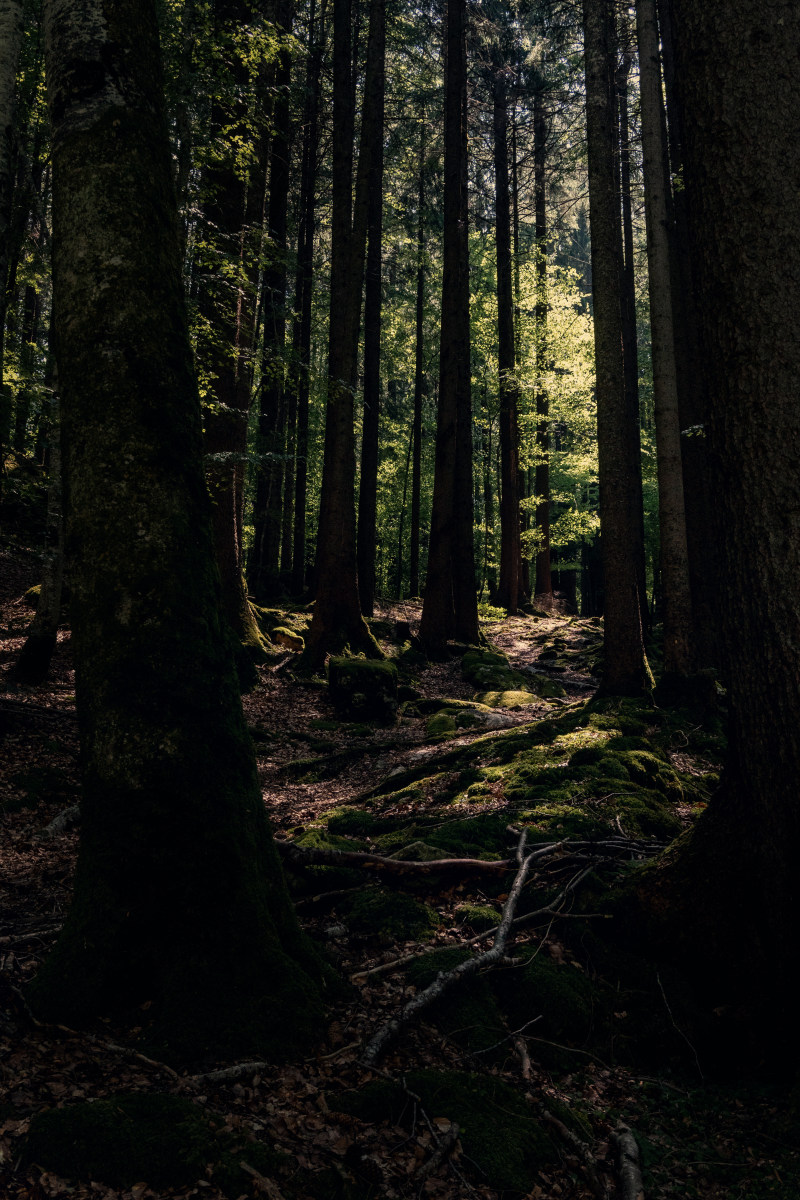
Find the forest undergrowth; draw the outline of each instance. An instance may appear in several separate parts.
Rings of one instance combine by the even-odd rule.
[[[346,985],[302,1063],[213,1064],[191,1075],[153,1057],[134,1028],[102,1026],[88,1032],[38,1024],[24,1001],[25,986],[53,944],[68,904],[79,826],[51,824],[78,803],[77,733],[68,623],[62,627],[51,676],[42,687],[14,687],[8,677],[32,614],[26,591],[38,582],[38,558],[20,551],[2,556],[0,727],[0,1198],[174,1197],[375,1200],[381,1197],[627,1197],[617,1158],[632,1129],[646,1197],[787,1198],[800,1194],[800,1150],[791,1132],[792,1097],[777,1087],[740,1082],[735,1061],[720,1062],[713,1020],[674,968],[636,955],[613,934],[615,909],[631,874],[689,825],[710,799],[724,761],[724,702],[686,709],[595,695],[603,637],[599,623],[556,613],[482,622],[489,647],[430,664],[414,645],[419,606],[384,603],[370,627],[398,668],[400,704],[396,721],[382,725],[335,709],[323,679],[300,679],[291,668],[310,613],[298,608],[263,611],[266,632],[286,631],[244,702],[264,796],[302,922]],[[409,1003],[491,946],[500,923],[515,916],[500,962],[464,976],[417,1011]],[[371,1051],[391,1021],[399,1021],[380,1053]],[[530,853],[526,883],[518,888],[521,861]]]

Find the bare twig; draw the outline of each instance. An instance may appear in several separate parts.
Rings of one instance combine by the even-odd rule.
[[[434,982],[420,992],[405,1005],[399,1017],[388,1022],[375,1034],[366,1047],[362,1060],[368,1066],[377,1060],[408,1024],[422,1011],[427,1008],[456,983],[486,967],[491,967],[505,956],[505,948],[520,894],[532,865],[533,855],[524,855],[526,836],[524,831],[517,847],[516,856],[519,866],[503,910],[502,919],[496,931],[492,948],[459,964],[449,972],[440,972]]]
[[[613,1137],[617,1148],[617,1159],[621,1196],[621,1200],[644,1200],[644,1191],[641,1170],[638,1145],[632,1132],[628,1126],[620,1123]]]

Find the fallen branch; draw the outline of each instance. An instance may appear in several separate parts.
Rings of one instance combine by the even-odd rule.
[[[418,1169],[414,1176],[416,1182],[421,1183],[431,1175],[450,1155],[456,1147],[461,1129],[458,1124],[454,1122],[447,1133],[442,1136],[436,1149],[431,1158]]]
[[[237,1081],[242,1078],[255,1075],[268,1068],[269,1064],[263,1061],[250,1061],[237,1064],[230,1067],[219,1069],[189,1077],[192,1083],[225,1083]]]
[[[588,1145],[563,1122],[547,1109],[545,1105],[534,1097],[530,1096],[540,1112],[543,1120],[552,1127],[566,1144],[570,1146],[584,1163],[589,1184],[595,1195],[603,1200],[608,1196],[608,1190],[605,1182],[600,1175],[597,1162]]]
[[[496,931],[492,948],[459,964],[450,971],[439,973],[434,981],[405,1005],[399,1017],[388,1022],[375,1034],[368,1044],[361,1061],[368,1066],[377,1061],[392,1042],[415,1017],[438,999],[456,983],[484,968],[492,966],[505,957],[505,949],[520,894],[531,868],[535,854],[524,855],[526,834],[523,830],[516,853],[518,869],[503,910],[502,919]]]
[[[644,1200],[644,1193],[638,1145],[629,1127],[620,1122],[613,1137],[617,1147],[617,1160],[621,1193],[622,1200]]]
[[[80,805],[76,804],[67,808],[57,815],[37,836],[41,839],[51,839],[61,834],[74,825],[79,823],[81,819],[81,812]]]
[[[329,848],[305,848],[290,842],[277,840],[276,845],[284,861],[301,865],[318,865],[368,868],[388,874],[401,875],[413,873],[423,874],[454,873],[459,875],[474,874],[494,874],[503,873],[513,868],[514,859],[486,860],[470,858],[453,858],[424,861],[401,860],[361,851],[346,851]]]

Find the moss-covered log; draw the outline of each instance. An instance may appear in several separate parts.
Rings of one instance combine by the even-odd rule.
[[[200,416],[179,267],[177,221],[163,99],[155,3],[52,0],[46,7],[47,67],[53,139],[53,246],[54,318],[61,379],[69,553],[72,571],[77,698],[82,746],[83,826],[73,905],[56,948],[31,986],[30,999],[39,1015],[72,1023],[131,1012],[165,1056],[192,1059],[244,1052],[285,1053],[316,1034],[322,971],[293,914],[264,812],[251,744],[243,719],[229,638],[221,613],[207,494],[202,473]]]

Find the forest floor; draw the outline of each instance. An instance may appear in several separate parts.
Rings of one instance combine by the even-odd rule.
[[[49,680],[40,687],[14,687],[8,677],[32,614],[24,592],[39,580],[37,556],[19,550],[0,554],[0,1137],[0,1199],[177,1197],[360,1200],[398,1197],[565,1198],[635,1196],[620,1185],[616,1139],[622,1124],[634,1131],[647,1199],[694,1197],[754,1200],[800,1195],[800,1147],[793,1104],[780,1088],[742,1083],[706,1062],[701,1038],[708,1022],[676,972],[639,959],[603,938],[620,883],[703,810],[724,758],[723,721],[719,711],[664,710],[650,702],[603,701],[594,696],[602,637],[598,623],[556,614],[483,622],[492,651],[428,664],[406,638],[420,617],[415,604],[383,605],[371,627],[398,666],[405,699],[395,722],[382,725],[336,711],[322,679],[301,681],[291,674],[292,653],[278,649],[243,702],[256,749],[263,796],[277,838],[296,847],[286,871],[302,922],[349,985],[303,1063],[252,1066],[225,1080],[179,1072],[142,1054],[128,1032],[107,1024],[87,1033],[37,1024],[24,1004],[24,987],[49,951],[68,905],[78,841],[76,826],[46,837],[49,822],[78,801],[77,733],[69,627],[63,626]],[[438,975],[487,948],[508,902],[516,863],[501,871],[474,865],[513,856],[522,831],[543,852],[516,911],[524,917],[499,966],[466,980],[410,1021],[374,1069],[362,1061],[371,1038]],[[160,1148],[162,1181],[154,1184],[124,1097],[178,1098],[213,1131],[212,1151]],[[64,1169],[80,1140],[76,1134],[59,1160],[45,1162],[29,1127],[52,1109],[112,1099],[115,1152],[103,1166],[100,1125],[83,1148],[84,1168]],[[378,855],[390,864],[318,860],[331,850]],[[289,609],[271,616],[301,635],[309,614]],[[443,858],[469,860],[464,869],[427,867]]]

